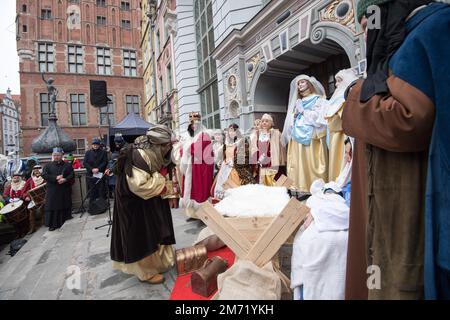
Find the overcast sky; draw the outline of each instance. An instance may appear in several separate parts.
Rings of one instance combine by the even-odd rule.
[[[0,52],[0,93],[6,93],[7,87],[11,88],[13,94],[20,94],[19,67],[19,61],[16,49],[15,29],[16,1],[14,0],[0,0],[0,43],[1,47]]]

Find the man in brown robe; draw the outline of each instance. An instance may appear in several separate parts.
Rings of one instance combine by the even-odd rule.
[[[164,281],[163,273],[169,270],[174,264],[174,253],[172,247],[175,242],[173,223],[168,200],[164,198],[167,191],[166,179],[164,173],[171,163],[171,131],[168,127],[160,125],[150,128],[146,135],[136,139],[135,143],[121,150],[114,172],[116,179],[115,198],[111,245],[111,256],[114,268],[128,274],[133,274],[141,280],[153,284],[158,284]]]
[[[358,12],[360,20],[365,14],[367,7],[377,3],[381,9],[381,29],[371,29],[368,33],[368,78],[364,81],[358,81],[349,94],[343,116],[343,127],[346,134],[356,138],[353,168],[346,288],[346,299],[423,299],[424,216],[428,149],[434,120],[434,107],[432,102],[424,93],[388,70],[389,59],[401,46],[406,35],[405,24],[413,12],[428,1],[374,1],[360,1]],[[362,20],[363,27],[367,20]]]

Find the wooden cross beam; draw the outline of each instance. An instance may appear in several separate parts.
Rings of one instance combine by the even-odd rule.
[[[295,199],[291,199],[287,205],[279,215],[272,220],[268,227],[262,229],[256,218],[250,222],[250,229],[253,227],[253,231],[257,230],[260,234],[255,243],[244,236],[245,232],[239,230],[235,226],[239,223],[239,219],[244,219],[245,223],[249,224],[248,218],[225,218],[209,203],[203,204],[197,212],[198,217],[236,254],[239,258],[249,260],[256,264],[257,266],[262,267],[270,261],[280,248],[305,219],[310,209]],[[268,221],[263,218],[262,223]],[[252,230],[249,230],[250,235]]]
[[[282,174],[276,182],[275,186],[280,187],[284,186],[284,187],[288,188],[292,186],[294,182],[293,180]]]

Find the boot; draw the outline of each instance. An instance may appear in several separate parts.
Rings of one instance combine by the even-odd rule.
[[[35,214],[35,210],[30,210],[29,217],[29,229],[28,236],[36,231]]]
[[[43,204],[38,210],[40,211],[40,226],[44,226],[45,222],[45,209]]]

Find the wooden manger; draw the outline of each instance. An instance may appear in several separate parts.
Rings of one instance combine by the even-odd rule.
[[[210,203],[206,203],[201,206],[197,212],[198,217],[241,259],[250,260],[258,266],[263,267],[274,257],[281,247],[297,229],[305,219],[310,209],[296,199],[291,199],[277,217],[247,217],[243,218],[229,217],[222,216]],[[277,182],[277,186],[292,186],[292,181],[283,175]]]

